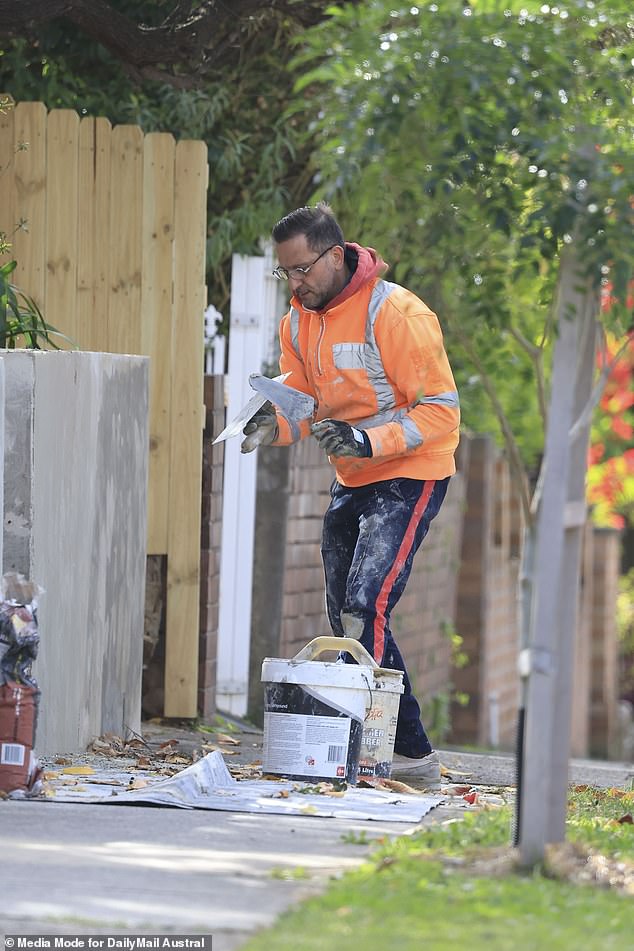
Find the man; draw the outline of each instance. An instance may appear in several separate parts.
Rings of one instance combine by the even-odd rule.
[[[439,788],[441,766],[424,729],[404,661],[390,630],[390,614],[404,590],[415,554],[444,499],[450,477],[455,471],[454,453],[459,439],[459,402],[436,315],[410,291],[379,277],[387,266],[373,249],[347,242],[328,204],[296,209],[278,222],[272,232],[279,263],[274,276],[288,281],[292,295],[291,306],[280,325],[281,373],[291,373],[284,382],[316,399],[315,421],[291,422],[267,403],[244,428],[243,453],[262,445],[288,445],[312,434],[328,455],[336,474],[323,524],[322,545],[328,619],[335,634],[358,639],[381,666],[403,671],[404,691],[400,702],[392,775],[419,787]]]

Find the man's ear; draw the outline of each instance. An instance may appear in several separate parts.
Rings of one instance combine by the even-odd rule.
[[[344,265],[345,261],[345,255],[344,248],[336,244],[333,249],[335,264],[337,270],[342,269]]]

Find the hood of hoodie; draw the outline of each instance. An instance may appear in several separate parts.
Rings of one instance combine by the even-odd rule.
[[[345,242],[345,256],[347,265],[352,271],[351,278],[342,290],[333,298],[329,301],[324,310],[331,310],[351,297],[366,283],[381,274],[388,266],[374,248],[362,246],[353,242]],[[296,307],[303,306],[293,297],[293,302]]]

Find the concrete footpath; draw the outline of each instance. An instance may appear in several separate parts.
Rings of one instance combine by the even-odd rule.
[[[408,834],[417,826],[387,821],[356,821],[318,817],[201,811],[151,806],[109,806],[55,802],[54,796],[46,800],[0,801],[0,845],[3,867],[0,895],[0,925],[4,935],[141,934],[213,934],[213,951],[235,951],[256,931],[272,923],[281,912],[323,889],[331,878],[363,862],[378,837]],[[421,826],[458,818],[488,799],[495,802],[513,801],[514,766],[512,757],[453,751],[443,751],[440,758],[447,772],[443,787],[444,801],[424,817]],[[248,726],[219,737],[161,724],[146,724],[142,733],[147,755],[187,756],[212,742],[227,751],[226,762],[234,771],[258,762],[262,735]],[[570,781],[601,786],[629,786],[634,776],[633,765],[576,761],[571,764]],[[102,748],[99,752],[52,758],[44,764],[51,775],[69,765],[109,764],[114,776],[133,762],[124,755],[110,756]],[[464,793],[476,793],[474,804],[464,798]]]

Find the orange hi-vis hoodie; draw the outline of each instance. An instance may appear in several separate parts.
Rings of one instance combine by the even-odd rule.
[[[347,486],[359,486],[399,477],[422,480],[446,478],[455,472],[454,454],[459,438],[459,401],[453,376],[444,347],[441,329],[436,315],[410,291],[379,276],[386,266],[373,249],[346,243],[347,259],[357,258],[357,266],[347,286],[320,312],[305,309],[295,296],[280,325],[281,373],[291,373],[284,383],[312,396],[317,404],[314,419],[291,422],[277,409],[279,432],[276,445],[289,445],[309,435],[311,422],[331,418],[344,421],[366,432],[374,452],[371,458],[330,457],[339,482]]]

